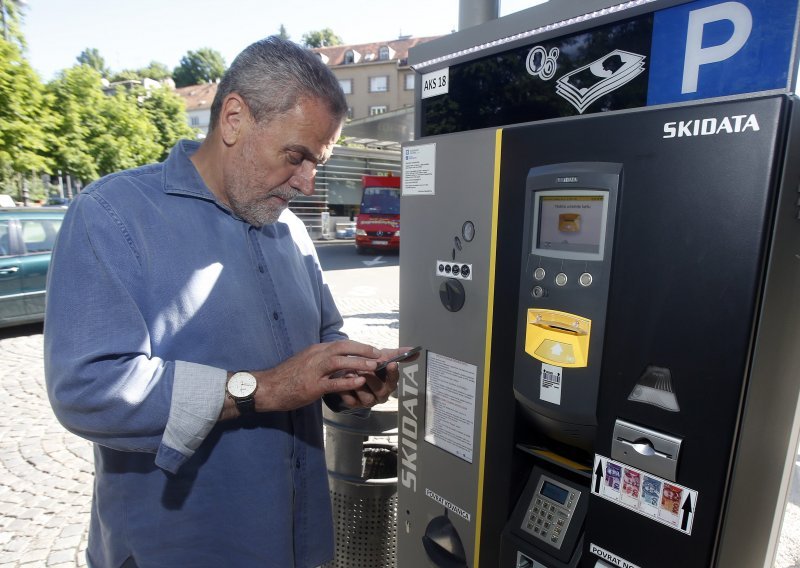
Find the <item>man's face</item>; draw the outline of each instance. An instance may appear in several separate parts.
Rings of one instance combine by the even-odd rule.
[[[223,195],[232,211],[244,220],[257,227],[275,222],[291,200],[299,194],[313,195],[316,166],[328,160],[341,131],[341,121],[332,117],[324,104],[315,99],[304,99],[289,112],[276,118],[263,120],[260,124],[255,123],[250,113],[246,112],[241,137],[232,148],[231,159],[226,163],[223,173]]]

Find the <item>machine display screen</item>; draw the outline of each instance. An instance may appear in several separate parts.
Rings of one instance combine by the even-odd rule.
[[[536,229],[532,253],[584,260],[602,259],[607,205],[607,192],[585,190],[572,192],[556,191],[540,191],[535,193],[536,206],[535,215]]]
[[[567,490],[552,483],[545,480],[542,485],[540,493],[544,496],[562,505],[566,503],[569,493]]]

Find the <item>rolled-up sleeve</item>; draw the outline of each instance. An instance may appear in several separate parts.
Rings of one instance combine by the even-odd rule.
[[[112,207],[96,194],[81,194],[66,214],[51,261],[48,277],[44,346],[45,375],[49,399],[59,421],[73,433],[115,450],[157,453],[156,465],[175,472],[192,454],[213,426],[224,401],[225,370],[184,362],[163,360],[152,353],[149,330],[134,293],[141,285],[143,260],[124,224]]]

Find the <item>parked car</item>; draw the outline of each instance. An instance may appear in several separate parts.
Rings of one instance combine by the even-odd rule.
[[[12,207],[0,209],[0,328],[27,323],[43,321],[44,317],[46,278],[55,239],[61,226],[66,209],[61,207]]]

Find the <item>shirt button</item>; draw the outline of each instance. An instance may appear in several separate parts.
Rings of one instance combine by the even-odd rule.
[[[265,271],[265,270],[264,266],[259,264],[258,268],[260,273],[264,273]]]
[[[279,315],[277,311],[275,312],[273,312],[273,319],[277,321],[279,319]]]
[[[300,469],[301,465],[301,461],[298,459],[297,459],[295,464],[297,469]]]

